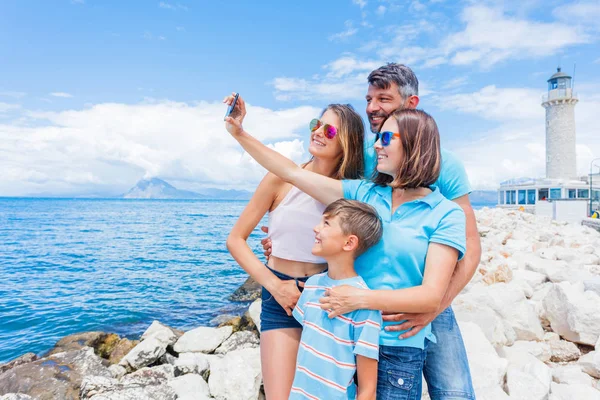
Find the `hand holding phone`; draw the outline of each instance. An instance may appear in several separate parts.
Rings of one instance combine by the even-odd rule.
[[[235,93],[232,103],[228,106],[224,119],[225,120],[228,116],[232,116],[232,117],[236,114],[232,115],[232,114],[234,111],[239,97],[239,93]]]

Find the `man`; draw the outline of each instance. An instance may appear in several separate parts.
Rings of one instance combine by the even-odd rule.
[[[406,321],[392,328],[398,331],[408,330],[401,335],[406,338],[414,335],[431,322],[432,330],[437,339],[437,343],[429,343],[424,372],[431,400],[475,399],[466,353],[460,332],[450,305],[455,298],[471,279],[480,261],[481,247],[475,216],[469,199],[470,185],[462,163],[451,153],[442,148],[442,165],[439,180],[435,183],[445,197],[457,203],[464,211],[466,216],[467,250],[465,256],[457,265],[440,309],[433,313],[386,315],[383,319],[389,321]],[[417,78],[412,70],[405,65],[390,63],[375,70],[368,76],[369,88],[366,96],[367,104],[366,111],[372,133],[377,133],[390,113],[398,109],[407,108],[416,108],[419,103]],[[374,137],[367,139],[365,143],[365,175],[370,176],[377,163],[373,145]]]
[[[467,248],[465,256],[457,265],[442,304],[438,311],[430,313],[384,315],[383,320],[403,322],[390,329],[403,332],[402,337],[406,338],[414,335],[430,323],[438,343],[428,343],[424,374],[432,400],[475,399],[465,348],[450,304],[471,279],[479,263],[481,254],[481,246],[474,213],[469,198],[470,186],[463,164],[451,153],[442,148],[442,165],[439,180],[435,183],[445,197],[456,202],[464,211],[466,216]],[[371,72],[368,78],[369,85],[366,97],[367,103],[366,112],[372,133],[377,133],[389,115],[397,109],[415,108],[419,105],[418,88],[418,79],[410,68],[401,64],[390,63]],[[367,177],[371,175],[377,163],[373,144],[374,136],[365,140],[365,173]],[[268,238],[262,241],[267,257],[270,253],[271,243]]]

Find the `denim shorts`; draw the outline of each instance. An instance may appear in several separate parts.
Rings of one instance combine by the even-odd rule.
[[[275,329],[294,328],[302,329],[302,325],[292,316],[288,316],[286,312],[267,289],[262,287],[261,297],[262,299],[262,305],[260,317],[261,323],[261,332]],[[296,280],[297,286],[299,282],[306,282],[309,277],[305,277],[295,278],[267,267],[275,276],[282,280]],[[299,290],[302,292],[303,288],[298,286]]]
[[[377,400],[417,400],[421,399],[422,391],[422,375],[426,354],[426,350],[410,347],[390,346],[380,345],[378,369],[377,396]],[[425,345],[429,344],[427,340]]]

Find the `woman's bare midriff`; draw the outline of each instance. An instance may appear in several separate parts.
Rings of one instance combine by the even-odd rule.
[[[311,276],[324,271],[327,267],[327,263],[320,264],[288,260],[280,258],[271,255],[267,265],[271,268],[277,271],[295,278]]]

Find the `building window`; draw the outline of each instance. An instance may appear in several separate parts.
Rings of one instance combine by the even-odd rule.
[[[580,198],[589,198],[589,189],[578,189],[577,197]]]
[[[576,198],[576,189],[568,189],[568,197],[569,199],[573,199]]]
[[[512,190],[511,193],[511,204],[516,204],[516,190]]]
[[[526,204],[526,190],[519,190],[518,193],[518,204]]]
[[[551,189],[550,190],[550,199],[560,199],[561,197],[561,189],[559,188],[553,188]]]
[[[527,204],[535,204],[536,202],[536,193],[535,189],[530,189],[528,190],[527,191]]]
[[[593,190],[593,200],[597,201],[600,200],[600,190]]]
[[[538,200],[547,200],[548,198],[549,189],[547,188],[542,188],[538,190]]]

